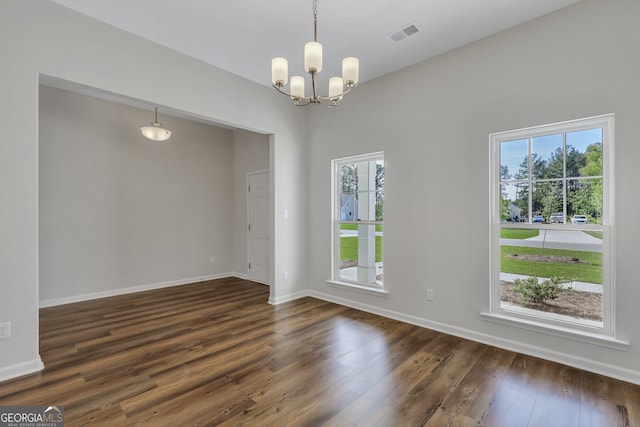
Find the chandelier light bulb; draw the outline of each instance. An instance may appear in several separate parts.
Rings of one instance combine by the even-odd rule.
[[[344,85],[342,77],[331,77],[329,81],[329,98],[332,100],[340,100],[343,98],[342,94]]]
[[[299,76],[293,76],[291,79],[290,90],[291,88],[291,96],[295,99],[300,99],[304,98],[305,86],[305,82],[303,77]]]
[[[287,59],[280,57],[276,57],[272,59],[272,83],[277,86],[283,86],[287,84],[288,80],[288,63]]]
[[[343,80],[346,85],[354,85],[358,83],[359,73],[359,62],[358,58],[354,57],[347,57],[343,59],[342,68],[342,76]]]
[[[322,71],[322,46],[319,42],[313,41],[305,44],[304,53],[304,65],[305,71],[310,72],[308,73],[314,72],[318,73]]]

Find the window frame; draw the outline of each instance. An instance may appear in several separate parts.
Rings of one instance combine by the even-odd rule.
[[[490,150],[490,312],[485,316],[492,320],[536,330],[562,332],[560,336],[569,336],[576,334],[588,337],[605,337],[604,341],[615,341],[614,347],[618,345],[616,339],[610,340],[615,334],[615,301],[614,210],[614,130],[615,120],[614,113],[600,116],[489,134]],[[503,223],[501,219],[502,181],[501,176],[500,143],[523,139],[531,139],[547,135],[562,133],[565,140],[566,133],[602,127],[603,170],[602,175],[603,198],[602,205],[602,225],[582,224],[569,224]],[[602,273],[603,299],[603,311],[602,326],[596,325],[592,322],[559,318],[533,310],[516,310],[502,308],[500,298],[500,231],[503,228],[577,230],[586,230],[601,229],[603,233]],[[576,178],[563,176],[563,183]],[[567,221],[566,205],[562,207]],[[529,184],[533,183],[529,174]],[[534,215],[529,208],[529,216]]]
[[[384,282],[368,283],[355,280],[349,280],[340,276],[340,228],[341,224],[373,225],[381,225],[384,233],[384,221],[368,220],[350,221],[341,219],[341,193],[342,195],[341,169],[343,165],[373,161],[376,162],[381,160],[385,164],[384,152],[380,151],[361,155],[357,155],[335,159],[331,161],[332,173],[332,187],[331,244],[331,278],[327,281],[329,285],[348,288],[354,290],[362,291],[372,293],[378,295],[385,295],[388,293],[384,286]],[[384,259],[384,248],[381,247],[382,259]]]

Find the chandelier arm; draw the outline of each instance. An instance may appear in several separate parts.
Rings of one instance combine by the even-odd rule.
[[[311,98],[309,97],[303,97],[301,98],[295,97],[289,93],[283,90],[279,87],[275,85],[272,85],[272,87],[278,91],[280,93],[291,98],[296,99],[311,100]]]
[[[346,90],[341,93],[334,96],[321,96],[317,98],[324,101],[328,100],[331,101],[336,98],[342,97],[352,92],[358,86],[354,84],[355,85],[348,86],[347,90]]]
[[[279,87],[276,85],[272,85],[272,87],[280,93],[286,96],[291,98],[295,101],[296,100],[301,100],[308,101],[309,104],[311,102],[311,98],[310,97],[306,97],[298,98],[300,97],[295,97],[289,93],[283,90]],[[306,105],[308,104],[303,104]]]
[[[303,107],[311,104],[313,102],[307,98],[302,99],[300,98],[295,98],[293,102],[295,106],[299,107]],[[305,102],[300,102],[303,101]]]
[[[305,97],[299,98],[293,96],[276,85],[272,85],[273,88],[280,93],[290,98],[294,101],[294,105],[299,106],[306,106],[312,104],[312,103],[317,104],[322,103],[322,101],[330,101],[335,103],[337,98],[342,97],[348,94],[354,90],[358,85],[354,85],[348,86],[347,90],[337,95],[332,97],[326,96],[319,96],[315,95],[315,89],[313,97]]]

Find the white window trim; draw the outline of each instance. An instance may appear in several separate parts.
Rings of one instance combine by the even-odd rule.
[[[613,165],[614,155],[614,114],[593,117],[504,132],[494,133],[489,136],[490,148],[490,252],[490,313],[481,313],[486,320],[577,339],[616,348],[627,349],[628,342],[615,338],[615,272],[614,183]],[[603,320],[601,328],[586,322],[571,322],[553,318],[542,314],[535,315],[525,310],[509,310],[501,307],[499,282],[500,266],[500,231],[501,227],[500,214],[500,146],[501,142],[529,138],[548,134],[563,133],[594,128],[600,126],[603,130],[603,214],[602,218],[603,242]],[[524,225],[510,224],[510,227],[532,228],[586,229],[591,227],[581,225],[564,224],[559,226],[547,224],[543,225],[529,224]]]
[[[341,207],[338,201],[341,187],[340,174],[340,166],[344,164],[384,159],[384,151],[352,156],[332,160],[331,164],[332,170],[332,210],[331,243],[331,279],[326,281],[329,286],[357,291],[371,294],[379,296],[387,296],[388,292],[384,285],[384,281],[380,284],[372,284],[355,281],[351,281],[340,277],[340,270],[338,267],[340,260],[340,223],[343,222],[347,223],[352,222],[356,224],[379,224],[379,221],[340,221],[340,211]],[[382,251],[384,255],[384,247]]]

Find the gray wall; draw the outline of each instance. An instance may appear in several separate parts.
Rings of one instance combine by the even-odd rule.
[[[640,157],[638,138],[640,86],[638,80],[640,35],[637,20],[640,15],[640,2],[629,0],[584,0],[570,7],[422,63],[365,84],[344,100],[344,110],[321,110],[311,121],[310,209],[311,275],[312,290],[324,297],[468,337],[640,382],[640,334],[637,305],[640,300],[637,259],[640,232],[637,164]],[[608,113],[616,113],[615,228],[616,325],[619,337],[632,343],[627,352],[483,321],[480,313],[489,310],[489,133],[593,116]],[[329,287],[325,282],[330,276],[331,159],[383,150],[385,154],[385,217],[384,262],[385,284],[390,294],[385,298]],[[425,301],[426,288],[435,289],[435,301]]]
[[[237,258],[246,260],[246,232],[239,219],[246,218],[246,203],[235,203],[246,198],[242,183],[248,169],[269,167],[268,137],[247,131],[234,131],[179,118],[160,113],[159,120],[174,133],[168,142],[151,142],[140,134],[139,127],[153,120],[153,112],[41,85],[40,96],[39,192],[40,244],[40,301],[48,304],[80,299],[87,294],[92,296],[120,292],[129,288],[194,281],[233,273]],[[216,264],[209,262],[214,255]]]

